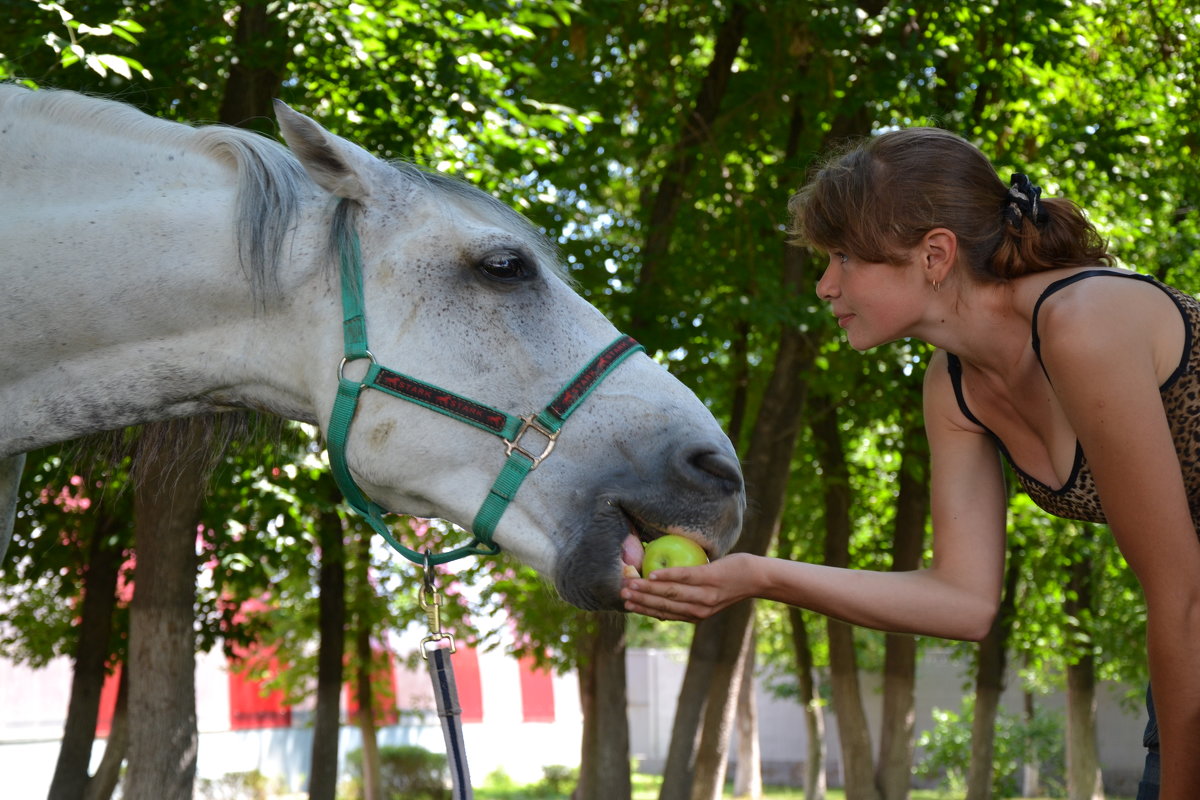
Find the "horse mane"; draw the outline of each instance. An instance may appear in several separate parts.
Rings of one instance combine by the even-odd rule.
[[[286,236],[299,211],[301,191],[315,186],[293,154],[281,144],[259,133],[223,125],[212,125],[193,129],[203,150],[215,156],[231,159],[236,166],[238,181],[235,217],[237,228],[236,237],[242,269],[250,283],[252,297],[260,306],[279,296],[278,268]]]
[[[67,91],[48,89],[31,91],[20,88],[21,103],[45,119],[89,131],[103,129],[121,137],[188,148],[229,164],[236,170],[235,233],[240,262],[257,306],[263,307],[279,296],[278,268],[286,239],[298,215],[302,197],[313,192],[315,185],[293,153],[283,144],[260,133],[223,124],[188,124],[154,117],[124,102]],[[524,216],[491,195],[462,180],[403,161],[384,162],[415,183],[491,212],[528,240],[540,261],[560,277],[570,282],[554,244]],[[335,255],[330,264],[336,264],[337,226],[353,222],[353,214],[335,220],[329,241]],[[0,103],[9,91],[9,86],[0,86]]]
[[[28,90],[14,85],[0,86],[0,100],[18,101],[22,110],[51,124],[88,132],[103,131],[119,138],[161,146],[184,148],[228,164],[236,171],[235,234],[241,265],[256,304],[261,307],[279,295],[278,266],[286,236],[298,213],[302,195],[314,186],[297,159],[282,144],[256,132],[221,124],[191,124],[161,119],[117,100],[57,89]]]

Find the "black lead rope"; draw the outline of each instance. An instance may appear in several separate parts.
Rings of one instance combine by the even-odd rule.
[[[452,800],[473,800],[473,790],[470,779],[461,723],[461,713],[451,657],[456,649],[453,636],[442,630],[440,616],[442,597],[436,587],[434,566],[431,553],[427,550],[424,555],[424,567],[422,585],[419,595],[420,605],[427,615],[430,633],[421,641],[421,653],[428,665],[446,747],[447,761],[452,780]],[[443,642],[448,642],[448,647],[432,646]]]
[[[463,739],[461,721],[461,713],[450,655],[452,651],[447,648],[436,648],[428,653],[427,659],[435,695],[438,715],[441,719],[453,789],[452,800],[473,800],[473,793]]]

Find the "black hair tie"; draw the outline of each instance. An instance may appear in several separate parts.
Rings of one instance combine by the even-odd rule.
[[[1020,227],[1024,218],[1028,218],[1038,227],[1044,225],[1048,218],[1048,214],[1039,201],[1041,188],[1033,184],[1025,174],[1019,173],[1014,173],[1011,180],[1004,212],[1006,220],[1014,227]]]

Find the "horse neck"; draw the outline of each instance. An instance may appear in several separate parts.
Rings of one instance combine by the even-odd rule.
[[[320,257],[325,249],[309,239],[318,210],[309,210],[284,252],[310,256],[285,262],[280,273],[281,299],[266,305],[253,299],[235,239],[236,173],[228,162],[190,146],[184,126],[150,146],[146,136],[128,141],[112,130],[95,131],[90,138],[53,121],[40,131],[35,124],[14,129],[0,160],[36,165],[36,170],[0,169],[0,230],[4,242],[8,289],[0,299],[0,409],[0,454],[18,452],[95,431],[237,405],[251,405],[298,418],[311,418],[303,370],[294,370],[316,325],[312,310],[323,302]]]

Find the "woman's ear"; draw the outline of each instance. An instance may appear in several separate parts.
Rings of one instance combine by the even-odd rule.
[[[921,243],[921,264],[927,280],[933,285],[939,285],[946,280],[957,260],[957,236],[948,228],[934,228],[925,234]]]

